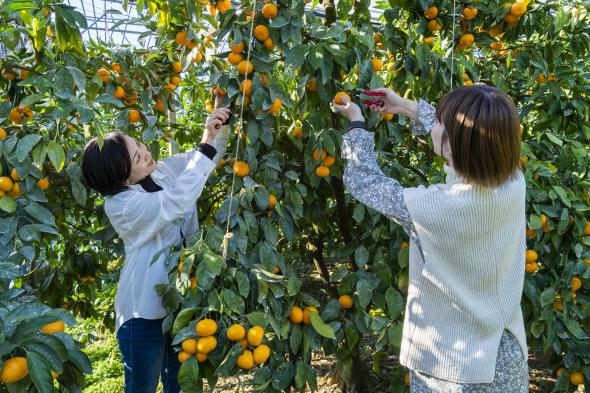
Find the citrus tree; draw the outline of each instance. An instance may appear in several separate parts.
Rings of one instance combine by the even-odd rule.
[[[384,12],[377,23],[371,23],[368,1],[340,1],[334,18],[319,18],[304,1],[242,2],[239,6],[225,0],[216,2],[142,1],[134,6],[156,46],[149,49],[119,47],[103,42],[82,43],[80,29],[87,25],[82,15],[67,5],[34,1],[7,1],[0,9],[5,25],[1,38],[9,53],[1,62],[3,102],[0,106],[2,169],[0,231],[7,274],[2,277],[10,302],[38,304],[40,322],[29,330],[32,337],[47,339],[38,329],[46,322],[70,321],[58,307],[66,308],[83,317],[96,315],[93,303],[108,261],[122,261],[122,245],[109,225],[99,199],[82,185],[79,159],[85,140],[118,129],[144,140],[156,157],[195,145],[216,89],[233,112],[231,144],[199,202],[201,231],[189,237],[188,247],[165,250],[170,282],[157,288],[169,313],[164,326],[174,334],[182,366],[179,378],[184,391],[201,391],[204,377],[212,386],[220,376],[252,374],[247,381],[260,391],[317,389],[316,371],[311,367],[311,352],[318,349],[336,356],[335,374],[342,385],[353,389],[364,382],[368,366],[360,359],[362,337],[376,337],[372,368],[378,371],[382,355],[399,350],[408,277],[408,243],[401,227],[357,203],[344,190],[339,145],[347,123],[333,114],[329,105],[338,92],[347,92],[357,101],[356,89],[388,86],[406,97],[434,102],[455,86],[489,82],[510,94],[519,108],[522,126],[522,166],[527,179],[527,253],[523,303],[530,352],[547,354],[558,375],[556,387],[573,391],[590,380],[588,348],[590,255],[587,104],[589,32],[587,12],[582,2],[464,1],[393,1],[376,4]],[[367,114],[384,172],[410,186],[443,182],[442,163],[427,140],[410,136],[408,119]],[[56,365],[71,365],[72,375],[90,371],[84,362],[29,349],[5,327],[4,363],[26,353],[31,374],[17,383],[50,392],[48,370],[61,371]],[[313,266],[323,279],[322,291],[311,292],[304,266]],[[392,391],[408,391],[406,371],[398,367],[392,374]],[[48,346],[63,356],[59,349],[54,339]],[[64,372],[58,381],[74,381]],[[324,2],[328,16],[334,4]]]

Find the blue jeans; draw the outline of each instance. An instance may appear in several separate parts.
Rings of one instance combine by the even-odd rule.
[[[127,321],[120,327],[117,333],[117,338],[122,356],[125,376],[125,393],[152,393],[156,391],[160,374],[162,381],[164,393],[179,393],[180,389],[177,379],[177,375],[181,364],[171,345],[171,336],[162,334],[162,323],[163,319],[151,320],[139,318],[135,318]]]

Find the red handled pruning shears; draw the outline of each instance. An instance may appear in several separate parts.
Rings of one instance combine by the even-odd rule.
[[[360,95],[366,95],[372,97],[384,97],[385,93],[378,92],[374,92],[370,90],[362,89],[353,89],[353,91],[351,92],[353,96],[360,98]],[[385,102],[381,99],[374,100],[368,99],[364,99],[360,102],[366,106],[370,106],[375,105],[381,107],[385,106]]]

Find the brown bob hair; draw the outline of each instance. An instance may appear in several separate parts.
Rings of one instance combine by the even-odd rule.
[[[451,148],[452,164],[458,175],[462,177],[467,183],[485,187],[498,187],[514,175],[519,168],[520,146],[520,125],[516,108],[513,102],[507,95],[497,88],[482,84],[460,87],[446,94],[438,103],[436,114],[437,120],[444,126],[443,141],[448,140]]]

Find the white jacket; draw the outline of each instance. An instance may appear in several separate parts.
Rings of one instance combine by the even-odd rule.
[[[126,255],[124,267],[121,272],[115,301],[116,323],[116,331],[125,322],[132,318],[157,319],[165,317],[165,313],[161,299],[155,292],[154,285],[169,283],[164,263],[168,251],[162,253],[156,262],[152,264],[152,259],[158,252],[181,242],[181,229],[185,236],[196,231],[198,227],[198,219],[196,202],[204,187],[209,176],[224,153],[228,138],[228,126],[223,126],[213,144],[218,151],[213,161],[196,150],[182,154],[178,154],[159,161],[155,170],[151,175],[154,181],[164,189],[162,191],[150,193],[145,191],[139,184],[130,185],[126,191],[106,198],[105,211],[112,225],[124,243]]]

